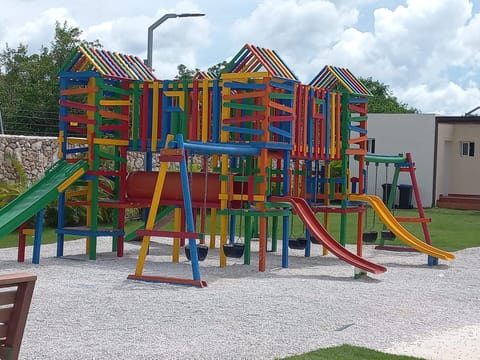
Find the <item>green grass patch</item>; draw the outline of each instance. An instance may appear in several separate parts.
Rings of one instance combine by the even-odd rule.
[[[455,251],[467,248],[480,246],[480,239],[478,235],[480,231],[480,211],[457,210],[438,208],[425,209],[425,217],[432,219],[428,226],[433,246],[449,251]],[[347,219],[347,243],[355,245],[356,237],[357,214],[348,214]],[[366,220],[365,230],[377,230],[380,236],[383,225],[370,208],[365,216]],[[340,240],[340,214],[329,214],[329,230],[336,239]],[[18,246],[18,233],[14,232],[0,239],[0,248]],[[296,237],[303,236],[305,231],[303,224],[298,217],[294,216],[292,229],[289,236]],[[420,239],[424,240],[422,228],[420,223],[402,223],[404,227]],[[45,227],[42,238],[42,244],[54,243],[56,239],[55,229]],[[409,210],[399,209],[394,212],[394,216],[405,217],[418,217],[418,213],[415,209]],[[126,226],[126,235],[142,224],[138,221],[127,221]],[[237,234],[244,236],[243,230],[240,230],[241,221],[237,218]],[[390,245],[404,245],[400,240],[384,242]],[[207,218],[206,234],[210,234],[210,219]],[[282,239],[281,220],[279,220],[279,238]],[[165,230],[173,230],[173,224],[171,223],[165,226]],[[27,245],[32,245],[33,239],[30,235],[27,239]],[[323,224],[324,215],[320,213],[316,215]],[[66,240],[76,239],[77,237],[67,235]],[[219,232],[219,221],[217,221],[217,235]]]
[[[425,209],[425,217],[431,219],[431,222],[427,224],[429,231],[432,245],[447,251],[455,251],[467,248],[480,246],[480,238],[477,236],[480,231],[480,211],[455,210],[451,209],[435,208]],[[372,209],[368,209],[365,216],[364,231],[374,230],[378,232],[378,239],[380,239],[381,232],[384,228],[382,223]],[[347,231],[346,242],[349,244],[356,244],[357,220],[357,214],[348,214],[346,227]],[[341,215],[337,214],[329,214],[329,231],[335,239],[340,240]],[[425,241],[421,223],[408,223],[406,222],[401,225],[421,240]],[[298,237],[303,235],[305,230],[301,221],[295,215],[293,223],[293,229],[289,235],[293,237]],[[415,209],[408,210],[402,209],[396,209],[393,214],[397,217],[418,217],[418,211]],[[385,241],[385,245],[406,245],[401,241],[397,239],[393,241]],[[317,217],[324,224],[324,214],[318,212]]]
[[[477,236],[480,231],[480,211],[457,210],[440,208],[430,208],[425,210],[425,216],[431,219],[431,222],[427,224],[430,234],[432,245],[438,248],[449,251],[455,251],[467,248],[480,246],[480,238]],[[424,240],[421,223],[401,223],[405,228],[420,239]],[[395,210],[394,215],[400,217],[418,217],[418,213],[416,209],[408,210],[402,210]],[[370,208],[367,215],[368,223],[364,230],[370,230],[373,216],[373,212]],[[383,224],[379,221],[377,216],[375,229],[380,233],[383,228]],[[399,245],[403,244],[400,240],[386,241],[385,244]],[[348,240],[349,243],[355,243],[354,239],[350,236]],[[355,233],[355,224],[349,224],[349,228],[353,226],[353,233]],[[354,217],[348,222],[353,222]]]
[[[15,231],[1,238],[0,239],[0,248],[17,247],[19,238],[18,231]],[[55,243],[57,239],[57,235],[54,228],[44,227],[42,234],[42,244],[48,244]],[[126,233],[128,233],[140,225],[140,221],[131,221],[126,223]],[[81,237],[74,235],[65,235],[65,241],[80,239]],[[26,236],[26,246],[33,245],[33,236]]]
[[[320,349],[299,355],[284,358],[281,360],[422,360],[422,358],[389,354],[366,348],[348,345],[342,345],[340,346]]]

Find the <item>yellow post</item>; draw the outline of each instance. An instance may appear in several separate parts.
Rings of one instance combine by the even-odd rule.
[[[331,129],[330,136],[330,156],[335,158],[336,154],[336,148],[335,143],[336,135],[336,131],[340,131],[336,128],[336,98],[335,93],[332,93],[330,99],[331,100],[330,107],[330,125]]]
[[[179,262],[180,244],[180,238],[178,237],[174,237],[173,244],[173,249],[172,262]],[[174,211],[174,231],[176,232],[180,232],[181,230],[181,208],[175,208]]]
[[[213,209],[212,207],[211,211],[210,220],[210,242],[209,247],[213,249],[216,247],[216,233],[217,213],[217,209]]]
[[[161,162],[160,167],[157,178],[154,192],[150,209],[149,213],[145,227],[146,230],[152,230],[155,224],[155,220],[157,213],[159,205],[160,199],[164,184],[168,167],[168,162]],[[142,275],[145,262],[149,246],[151,236],[147,235],[143,237],[143,239],[136,268],[135,275],[140,276]],[[167,148],[169,142],[173,140],[173,135],[168,135],[167,140],[165,146]]]

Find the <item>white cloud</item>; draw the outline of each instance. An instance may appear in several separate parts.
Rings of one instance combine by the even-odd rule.
[[[451,63],[458,55],[458,47],[455,41],[458,29],[466,23],[471,15],[472,5],[466,0],[429,1],[409,0],[406,6],[398,6],[395,10],[377,9],[374,14],[375,18],[375,35],[378,45],[387,55],[394,66],[404,67],[409,73],[402,72],[396,81],[408,81],[412,78],[421,79],[434,77],[440,75],[449,67]]]
[[[200,13],[199,5],[191,1],[175,2],[172,8],[165,8],[155,7],[155,12],[145,12],[134,15],[138,13],[137,9],[129,11],[128,6],[123,7],[124,16],[119,16],[119,6],[113,8],[111,12],[105,12],[106,4],[93,3],[88,8],[96,15],[87,16],[85,11],[75,10],[70,6],[59,8],[51,7],[34,16],[25,13],[21,14],[28,20],[16,23],[14,19],[2,20],[0,30],[0,43],[8,43],[10,47],[16,47],[21,42],[28,45],[31,52],[37,52],[42,45],[48,46],[53,40],[55,26],[55,21],[63,22],[67,21],[68,25],[78,27],[83,31],[82,38],[91,41],[98,39],[108,50],[132,54],[146,59],[147,35],[147,30],[150,25],[167,13]],[[211,26],[208,18],[200,17],[180,18],[169,19],[154,31],[153,54],[153,63],[159,77],[170,78],[177,74],[176,66],[182,62],[188,66],[193,68],[197,67],[196,58],[201,48],[210,44],[211,32]]]
[[[62,3],[61,9],[55,0],[20,2],[16,0],[2,0],[3,10],[0,16],[0,44],[8,42],[11,47],[16,47],[20,41],[29,45],[30,51],[38,51],[41,45],[47,45],[52,41],[55,21],[68,21],[69,26],[76,26],[84,31],[84,37],[89,40],[99,39],[106,49],[146,57],[147,28],[165,13],[206,12],[206,17],[169,19],[154,31],[154,51],[153,62],[158,78],[172,78],[176,73],[177,64],[183,63],[190,68],[209,66],[235,53],[246,43],[274,49],[303,82],[308,82],[326,64],[348,67],[357,76],[371,77],[390,86],[397,98],[425,112],[460,114],[480,104],[478,93],[480,67],[480,14],[472,14],[474,7],[470,0],[395,0],[388,2],[377,0],[244,0],[240,3],[211,3],[198,0],[146,2],[131,2],[114,0]]]
[[[237,20],[232,28],[232,36],[239,49],[245,42],[275,49],[302,81],[307,82],[326,64],[348,67],[355,75],[377,79],[389,85],[399,100],[426,112],[451,113],[462,112],[475,101],[480,101],[472,77],[477,75],[480,62],[480,15],[472,17],[472,3],[467,0],[408,0],[403,4],[390,9],[380,8],[374,10],[372,32],[358,30],[358,18],[362,5],[372,5],[373,1],[356,2],[348,0],[338,2],[328,1],[294,0],[281,1],[264,0],[247,17]]]
[[[378,49],[383,52],[390,65],[388,72],[380,67],[376,75],[380,80],[391,85],[397,96],[410,105],[418,108],[425,112],[452,114],[462,113],[472,106],[472,102],[479,101],[477,88],[468,85],[469,77],[461,67],[464,63],[472,63],[472,39],[471,32],[479,27],[478,19],[472,20],[472,4],[466,0],[453,0],[431,1],[409,0],[405,6],[399,6],[393,10],[379,9],[375,10],[375,37]],[[450,78],[455,72],[457,83]],[[462,86],[458,83],[459,79],[466,83]],[[476,54],[478,52],[478,39],[477,44]]]
[[[402,90],[398,89],[403,93],[403,100],[414,106],[417,104],[421,104],[426,113],[447,114],[451,114],[462,115],[475,107],[480,105],[480,89],[476,86],[471,86],[464,88],[449,80],[444,86],[435,88],[425,84],[414,85]]]
[[[15,26],[7,25],[4,33],[2,39],[4,43],[8,43],[10,47],[16,48],[21,43],[28,45],[29,52],[38,52],[42,45],[48,46],[53,39],[56,21],[62,23],[66,20],[70,26],[76,26],[75,19],[71,16],[66,8],[50,8],[33,17],[19,26]]]
[[[340,11],[333,3],[328,1],[300,0],[287,0],[283,1],[267,0],[257,6],[255,10],[246,18],[238,20],[233,24],[231,31],[235,42],[239,49],[245,42],[277,50],[281,55],[291,59],[295,65],[311,61],[315,56],[317,50],[330,47],[335,43],[346,27],[352,26],[357,22],[358,12],[354,9]]]
[[[196,53],[210,42],[210,24],[207,18],[201,17],[184,17],[182,18],[170,18],[166,20],[153,31],[153,50],[152,63],[158,77],[163,78],[171,78],[177,74],[177,64],[183,63],[191,68],[196,68]],[[145,60],[146,56],[148,28],[165,14],[172,13],[196,13],[201,12],[187,2],[181,2],[173,9],[159,9],[153,16],[143,16],[120,17],[90,26],[85,31],[85,36],[90,40],[99,39],[106,49],[118,52],[128,52]]]

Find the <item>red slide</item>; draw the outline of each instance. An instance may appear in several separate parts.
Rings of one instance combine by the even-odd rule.
[[[346,262],[365,271],[377,274],[385,272],[386,268],[380,265],[371,262],[349,251],[333,238],[319,221],[309,205],[303,198],[289,197],[291,198],[278,198],[274,200],[280,200],[280,199],[289,201],[292,205],[298,215],[312,235],[321,242],[323,246],[336,256]]]

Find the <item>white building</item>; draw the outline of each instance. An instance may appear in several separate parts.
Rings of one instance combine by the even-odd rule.
[[[422,201],[424,207],[436,206],[441,194],[442,200],[439,206],[447,206],[443,198],[450,194],[451,199],[458,195],[471,200],[478,197],[480,202],[480,158],[474,144],[480,144],[480,117],[474,116],[450,117],[436,116],[432,114],[368,114],[368,135],[372,149],[376,154],[389,155],[394,155],[410,152],[416,165],[416,175]],[[391,182],[393,175],[393,164],[388,171],[387,180],[385,166],[379,164],[377,184],[377,195],[382,196],[382,189],[381,184]],[[375,193],[374,185],[375,167],[371,164],[369,170],[369,180],[368,193]],[[401,173],[398,184],[411,184],[409,173]]]

